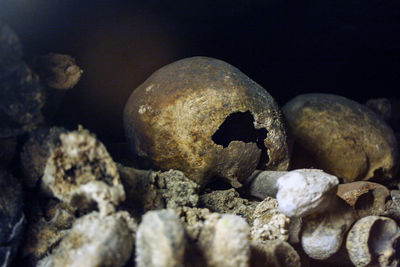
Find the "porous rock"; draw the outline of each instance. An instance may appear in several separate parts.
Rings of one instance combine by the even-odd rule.
[[[134,243],[136,224],[127,212],[122,212],[114,213],[107,216],[103,216],[95,211],[76,220],[72,228],[62,240],[57,248],[48,256],[39,261],[38,266],[42,267],[53,266],[85,266],[89,267],[112,266],[123,266],[128,260],[131,254]]]
[[[257,244],[251,243],[251,262],[250,266],[253,267],[300,267],[301,265],[300,256],[292,246],[288,243],[284,241],[280,240],[268,240],[264,244],[256,243]]]
[[[199,245],[207,264],[206,266],[215,267],[248,267],[250,263],[250,241],[249,243],[250,228],[244,219],[238,216],[230,214],[218,214],[214,213],[204,222],[204,226],[200,234],[199,241]]]
[[[30,187],[34,187],[37,183],[42,177],[48,160],[51,154],[56,147],[60,145],[60,134],[68,132],[65,128],[57,127],[53,127],[51,128],[40,128],[30,133],[29,138],[25,143],[22,148],[20,156],[21,162],[21,168],[23,175],[23,182],[26,186]]]
[[[362,218],[355,223],[348,234],[346,242],[346,247],[351,260],[355,266],[398,266],[399,262],[399,252],[398,243],[400,240],[400,230],[396,222],[390,218],[379,216],[368,216],[363,218]]]
[[[244,217],[250,224],[253,220],[253,214],[258,202],[248,200],[240,197],[239,193],[233,188],[226,190],[215,190],[209,193],[200,196],[200,205],[208,209],[213,212],[222,213],[228,213],[238,215]]]
[[[259,203],[254,211],[253,217],[253,221],[251,229],[251,237],[253,242],[262,244],[266,244],[270,240],[278,240],[287,241],[289,237],[289,231],[290,219],[281,212],[278,207],[278,203],[275,198],[268,197]]]
[[[181,171],[171,170],[164,172],[157,172],[144,170],[140,170],[120,165],[118,168],[127,196],[126,204],[133,209],[140,211],[146,211],[154,209],[162,209],[166,208],[175,210],[181,207],[196,207],[199,200],[198,192],[200,187],[196,183],[186,177]]]
[[[339,251],[346,234],[357,217],[352,208],[346,202],[339,198],[337,198],[330,202],[330,206],[324,213],[316,214],[303,218],[303,227],[301,235],[301,244],[304,251],[311,258],[318,260],[325,260],[327,259]]]
[[[94,202],[102,214],[108,214],[114,212],[115,206],[125,199],[125,193],[115,163],[110,156],[102,143],[86,130],[80,129],[60,135],[60,145],[53,150],[46,164],[42,181],[42,187],[45,191],[76,208],[82,210],[90,208]]]
[[[366,180],[378,176],[391,178],[396,173],[399,162],[397,141],[391,128],[376,114],[368,108],[356,102],[340,96],[327,94],[304,94],[296,97],[284,105],[283,111],[295,139],[295,143],[311,155],[314,166],[343,179],[347,182],[358,180]]]
[[[167,210],[161,210],[157,211],[150,211],[145,214],[139,227],[137,232],[136,245],[136,265],[139,267],[174,267],[183,266],[186,240],[185,238],[184,229],[177,215],[173,211]]]
[[[288,217],[302,217],[309,214],[319,212],[325,210],[330,203],[336,196],[336,192],[338,183],[338,179],[334,176],[326,173],[320,170],[312,169],[302,169],[289,172],[278,179],[278,187],[277,200],[279,205],[279,209]]]
[[[23,231],[25,227],[25,217],[22,209],[23,201],[23,196],[22,187],[18,180],[7,171],[1,168],[0,169],[0,266],[10,266],[15,256],[22,237]]]
[[[289,152],[285,128],[278,106],[268,92],[237,69],[223,61],[205,57],[193,57],[177,61],[162,68],[155,72],[141,85],[133,91],[125,106],[124,113],[124,125],[127,137],[137,155],[151,160],[155,166],[163,170],[174,169],[181,170],[188,177],[203,186],[216,176],[223,177],[236,187],[258,167],[263,169],[286,170],[289,162]]]

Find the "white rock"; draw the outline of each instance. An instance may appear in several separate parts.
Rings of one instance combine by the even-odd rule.
[[[57,198],[69,204],[74,208],[83,209],[93,206],[94,202],[102,215],[107,215],[113,213],[117,205],[125,199],[125,192],[122,185],[116,165],[107,151],[105,147],[95,136],[84,129],[80,129],[60,135],[60,142],[59,146],[55,147],[48,158],[45,168],[41,186],[44,191]]]
[[[258,204],[253,214],[253,223],[251,229],[251,237],[254,242],[262,244],[267,244],[266,241],[272,240],[276,240],[287,241],[289,237],[289,229],[290,219],[286,216],[279,210],[277,201],[274,198],[268,197]]]
[[[157,211],[150,211],[145,214],[137,232],[136,245],[136,265],[139,267],[183,267],[184,256],[186,241],[183,227],[177,215],[172,210],[159,210]]]
[[[84,266],[87,267],[113,266],[123,266],[130,258],[133,247],[136,224],[127,212],[120,212],[107,216],[102,216],[97,212],[93,212],[78,219],[77,219],[69,233],[63,239],[60,244],[52,254],[41,260],[38,264],[39,267],[61,266],[76,267]]]
[[[302,169],[289,172],[278,179],[278,187],[277,200],[279,205],[279,209],[288,217],[301,217],[313,213],[324,210],[336,195],[338,181],[337,177],[316,169]]]
[[[250,263],[250,244],[249,240],[250,232],[250,228],[245,219],[239,216],[231,214],[216,214],[214,213],[205,221],[204,226],[200,235],[199,245],[204,255],[206,262],[206,266],[213,267],[248,267]]]

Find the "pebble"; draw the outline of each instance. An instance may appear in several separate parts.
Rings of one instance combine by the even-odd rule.
[[[136,267],[184,267],[184,256],[186,244],[184,229],[177,215],[173,211],[167,210],[161,210],[157,211],[149,211],[144,215],[137,231],[136,246]]]
[[[312,169],[301,169],[289,172],[278,179],[278,188],[277,199],[281,212],[289,217],[300,217],[325,210],[336,196],[337,185],[339,181],[335,176],[328,174],[320,170]]]

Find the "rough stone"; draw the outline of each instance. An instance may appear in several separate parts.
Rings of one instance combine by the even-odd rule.
[[[23,182],[25,186],[31,187],[35,187],[38,182],[43,176],[45,167],[50,156],[52,152],[56,147],[60,145],[60,134],[68,132],[65,128],[57,127],[53,127],[51,128],[41,128],[31,133],[30,134],[29,138],[23,146],[20,156],[21,162],[21,168],[23,175]]]
[[[76,63],[75,59],[68,55],[64,54],[52,53],[43,56],[37,57],[34,61],[34,68],[37,72],[42,80],[46,83],[46,85],[52,88],[60,90],[67,90],[73,88],[79,81],[83,72],[80,68]]]
[[[120,165],[118,168],[127,196],[126,204],[133,209],[139,211],[146,211],[156,209],[162,209],[166,208],[175,210],[181,207],[195,207],[198,205],[199,197],[198,195],[199,187],[196,183],[186,177],[181,171],[171,170],[164,172],[156,172],[136,169]]]
[[[95,203],[101,214],[109,214],[115,211],[115,206],[125,199],[125,193],[115,164],[102,143],[86,130],[81,129],[60,135],[60,145],[53,150],[47,162],[41,184],[44,191],[54,196],[80,210],[92,209]]]
[[[215,190],[210,193],[204,194],[200,196],[200,205],[208,209],[213,212],[222,213],[228,213],[237,215],[241,216],[245,218],[249,224],[253,221],[253,214],[258,202],[248,200],[240,197],[238,192],[234,188],[226,190]]]
[[[248,267],[250,263],[250,241],[249,243],[250,228],[244,219],[238,216],[230,214],[212,214],[205,222],[199,238],[199,245],[204,256],[207,266],[214,267]]]
[[[112,266],[123,266],[128,260],[131,254],[133,248],[136,228],[136,224],[127,212],[119,212],[106,216],[102,216],[95,211],[76,220],[72,228],[62,240],[57,248],[48,256],[39,261],[38,266],[42,267],[46,266],[85,266],[89,267]]]
[[[216,176],[222,177],[238,188],[242,180],[248,177],[256,168],[275,170],[286,170],[289,162],[289,152],[285,128],[278,106],[268,92],[233,66],[217,59],[202,57],[191,57],[172,63],[158,70],[133,92],[127,102],[124,112],[124,124],[127,136],[136,155],[150,159],[161,170],[175,169],[180,170],[189,178],[203,186]]]
[[[150,211],[145,214],[139,227],[137,232],[136,247],[136,266],[141,267],[168,267],[183,266],[186,240],[185,238],[184,229],[178,217],[174,212],[167,210],[162,210],[158,211]]]
[[[278,183],[278,187],[277,200],[279,205],[279,209],[288,217],[302,217],[309,214],[324,211],[331,202],[336,196],[338,180],[335,176],[330,175],[320,170],[312,169],[301,169],[292,171],[279,178]]]
[[[295,143],[311,155],[314,166],[343,179],[347,182],[358,180],[366,180],[375,176],[385,178],[391,178],[397,171],[399,161],[397,141],[391,128],[376,114],[368,108],[356,102],[340,96],[325,94],[305,94],[296,97],[284,105],[283,111],[295,139]]]
[[[362,218],[355,223],[348,234],[346,242],[346,247],[351,260],[355,266],[397,266],[400,262],[398,243],[400,240],[400,230],[396,222],[390,218],[378,216],[369,216]]]
[[[256,206],[253,216],[253,221],[251,229],[251,238],[253,242],[263,244],[267,244],[269,240],[276,240],[287,241],[289,237],[289,231],[290,219],[281,212],[278,207],[278,203],[275,198],[268,197]]]

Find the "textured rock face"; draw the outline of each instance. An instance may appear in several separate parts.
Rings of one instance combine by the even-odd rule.
[[[344,179],[347,183],[356,180],[369,179],[375,175],[387,177],[392,177],[398,169],[398,158],[397,143],[393,132],[380,117],[366,107],[354,101],[339,96],[326,94],[307,94],[298,96],[284,105],[283,111],[295,138],[295,142],[313,156],[313,160],[317,167]]]
[[[278,187],[277,200],[281,211],[288,217],[302,217],[309,214],[324,211],[336,196],[338,180],[335,176],[330,175],[320,170],[312,169],[302,169],[300,170],[296,170],[289,172],[278,179]]]
[[[186,241],[183,228],[178,217],[174,212],[166,210],[159,211],[151,211],[146,213],[138,229],[136,243],[136,263],[138,267],[183,267],[184,254]]]
[[[38,266],[44,267],[57,266],[86,266],[90,267],[111,266],[124,266],[131,254],[134,243],[134,237],[133,233],[135,225],[129,215],[124,212],[115,213],[104,217],[95,211],[78,219],[74,224],[71,230],[62,240],[60,244],[53,253],[39,262]]]
[[[181,60],[166,66],[157,71],[132,93],[126,104],[124,112],[124,124],[127,136],[137,154],[151,160],[155,165],[164,170],[173,169],[181,170],[189,177],[201,185],[207,184],[214,175],[222,176],[236,186],[240,186],[240,181],[248,177],[257,167],[275,170],[286,170],[289,162],[289,153],[286,141],[286,134],[279,109],[272,97],[260,86],[231,65],[219,60],[203,57],[194,57]]]
[[[262,244],[268,244],[268,240],[276,240],[287,241],[289,237],[289,229],[290,219],[286,216],[279,210],[277,200],[270,197],[268,197],[260,203],[259,203],[254,212],[253,217],[254,218],[251,229],[251,237],[253,241]]]
[[[60,135],[60,145],[53,150],[47,162],[42,180],[42,187],[52,195],[70,204],[74,207],[80,209],[86,209],[93,203],[97,204],[99,211],[103,214],[108,214],[114,211],[115,206],[125,199],[125,194],[117,169],[116,165],[109,155],[104,145],[97,140],[94,136],[87,131],[82,129]]]
[[[230,214],[212,214],[205,222],[199,238],[199,243],[204,255],[207,265],[205,266],[216,267],[248,267],[250,262],[250,244],[249,240],[250,232],[250,228],[244,219],[238,216]]]

